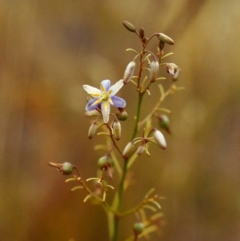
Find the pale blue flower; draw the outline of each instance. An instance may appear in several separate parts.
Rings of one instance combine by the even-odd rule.
[[[111,84],[110,80],[103,80],[100,85],[100,89],[87,85],[83,85],[84,90],[91,96],[94,97],[87,104],[85,109],[87,110],[85,111],[91,111],[99,107],[101,108],[101,112],[103,117],[104,123],[107,123],[109,120],[110,108],[110,104],[118,108],[123,108],[127,105],[126,104],[125,100],[114,95],[121,89],[124,84],[122,79],[111,86]]]

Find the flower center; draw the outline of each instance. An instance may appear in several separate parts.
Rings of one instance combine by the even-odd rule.
[[[103,101],[107,101],[109,99],[109,95],[106,93],[102,93],[101,98]]]

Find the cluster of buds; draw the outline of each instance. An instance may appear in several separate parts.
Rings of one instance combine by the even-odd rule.
[[[123,24],[126,29],[131,32],[137,34],[137,35],[140,39],[143,45],[144,46],[148,45],[147,44],[153,36],[157,37],[159,41],[157,57],[152,53],[151,54],[154,59],[154,60],[150,62],[149,67],[150,74],[149,79],[151,83],[155,82],[157,80],[157,76],[159,71],[159,67],[161,60],[161,58],[164,54],[163,50],[165,45],[166,44],[170,45],[174,45],[174,40],[165,34],[163,33],[156,33],[154,34],[149,38],[145,36],[145,31],[143,27],[139,28],[138,32],[135,26],[127,21],[123,21]],[[127,65],[123,78],[124,85],[130,82],[133,76],[135,69],[136,64],[134,60]],[[171,76],[173,80],[177,80],[180,71],[177,65],[173,63],[167,63],[165,64],[160,64],[166,66],[166,69],[167,73]],[[135,58],[139,56],[137,54],[137,56]]]

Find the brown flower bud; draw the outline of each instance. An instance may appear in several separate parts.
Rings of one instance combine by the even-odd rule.
[[[143,39],[145,35],[144,28],[142,26],[139,30],[139,34],[141,39]]]
[[[159,49],[162,50],[163,50],[165,43],[164,42],[160,40],[159,43]]]

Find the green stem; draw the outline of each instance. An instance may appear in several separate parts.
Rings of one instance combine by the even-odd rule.
[[[118,192],[118,203],[116,211],[119,212],[120,212],[122,205],[123,199],[124,185],[126,176],[128,169],[128,159],[125,159],[124,161],[121,179],[120,182]],[[138,130],[138,124],[140,119],[141,103],[142,105],[143,96],[140,92],[139,94],[138,99],[137,111],[136,115],[136,119],[134,128],[131,140],[132,140],[136,137]],[[116,214],[113,221],[114,223],[112,240],[110,241],[117,241],[119,225],[119,221],[120,217]]]
[[[141,104],[142,104],[143,96],[141,93],[139,93],[138,100],[137,112],[135,124],[134,129],[131,140],[132,140],[136,137],[138,130],[138,125],[140,118]]]
[[[118,193],[118,201],[117,212],[119,212],[122,206],[123,197],[124,187],[125,178],[127,173],[127,165],[128,161],[129,160],[125,159],[123,168],[122,172],[122,176],[120,182]],[[114,217],[114,232],[112,241],[117,241],[118,232],[119,226],[119,216],[116,214]]]

